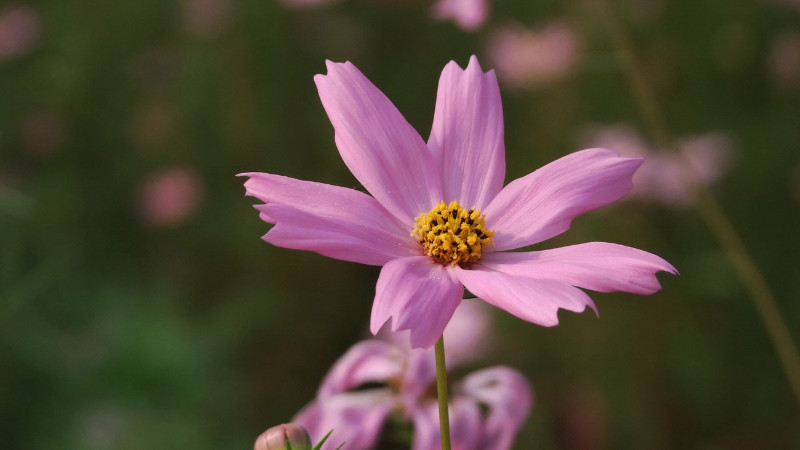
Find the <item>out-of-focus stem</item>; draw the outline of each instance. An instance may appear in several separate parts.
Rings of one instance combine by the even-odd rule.
[[[438,403],[439,413],[440,427],[442,450],[451,450],[449,421],[448,400],[447,377],[443,336],[435,343],[435,353]]]
[[[610,39],[626,76],[636,102],[659,147],[668,150],[684,160],[684,165],[690,172],[690,176],[685,180],[693,193],[697,211],[711,231],[726,254],[743,285],[749,292],[755,306],[766,328],[799,406],[800,404],[800,357],[791,335],[778,307],[776,300],[765,280],[753,261],[743,241],[722,209],[704,185],[696,181],[697,177],[691,175],[692,168],[683,155],[669,128],[652,90],[645,79],[634,55],[633,46],[624,27],[612,10],[607,0],[587,0],[598,9],[607,27]]]

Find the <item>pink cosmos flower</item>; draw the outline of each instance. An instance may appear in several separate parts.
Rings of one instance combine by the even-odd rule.
[[[771,78],[775,86],[786,91],[795,91],[800,89],[800,32],[792,30],[793,31],[785,31],[777,35],[773,40],[767,60]]]
[[[501,80],[510,86],[517,88],[538,87],[562,78],[570,73],[578,60],[580,52],[580,42],[578,37],[568,24],[561,22],[553,22],[539,31],[533,31],[517,25],[506,26],[495,31],[489,40],[488,52]]]
[[[138,204],[140,216],[145,224],[154,227],[167,227],[179,224],[194,214],[201,202],[203,186],[200,176],[191,168],[183,167],[177,167],[154,174],[143,183],[139,190],[138,197]]]
[[[360,342],[349,349],[333,366],[320,387],[316,399],[302,410],[293,420],[307,429],[313,441],[317,441],[333,430],[324,449],[332,449],[344,442],[345,448],[362,449],[375,448],[385,424],[393,412],[400,421],[413,423],[414,433],[412,450],[435,450],[440,448],[438,405],[435,394],[435,367],[433,350],[410,349],[407,333],[386,333],[381,340],[375,339]],[[524,375],[505,367],[493,367],[478,371],[451,385],[450,419],[453,448],[467,450],[508,449],[531,409],[532,391]],[[483,340],[486,329],[474,330],[468,326],[476,320],[485,320],[480,304],[473,301],[465,301],[457,310],[446,330],[448,368],[452,369],[468,356],[475,340]]]
[[[41,26],[38,12],[33,8],[25,4],[12,4],[0,10],[0,62],[25,54],[32,50],[39,40],[41,32]]]
[[[182,4],[184,28],[192,35],[198,38],[211,40],[220,37],[228,27],[231,21],[232,6],[229,0],[183,0]]]
[[[566,391],[559,393],[551,393],[552,401],[555,406],[554,417],[554,425],[557,435],[557,444],[553,447],[577,450],[589,450],[607,448],[607,430],[612,429],[608,423],[608,402],[602,390],[592,382],[587,383],[583,381],[573,380]]]
[[[608,146],[617,149],[621,154],[629,156],[646,157],[646,162],[634,178],[635,186],[631,194],[642,199],[658,202],[675,207],[683,208],[693,206],[694,198],[689,183],[693,178],[695,182],[709,184],[720,178],[729,168],[734,158],[732,141],[725,133],[715,132],[690,137],[680,140],[678,144],[682,153],[681,157],[650,148],[632,126],[620,124],[606,127],[593,127],[588,131],[585,141],[591,145]]]
[[[484,24],[488,17],[489,11],[489,0],[438,0],[433,7],[433,16],[440,20],[452,20],[462,29],[468,31],[473,31],[478,29]]]
[[[346,165],[371,196],[357,190],[263,173],[247,173],[246,192],[265,203],[257,206],[262,220],[275,225],[263,238],[276,246],[313,251],[342,260],[382,266],[370,319],[373,334],[392,318],[392,331],[409,330],[412,348],[429,348],[439,338],[463,297],[464,286],[476,296],[527,321],[546,326],[557,325],[559,308],[578,312],[595,305],[581,287],[602,292],[619,291],[648,294],[661,289],[655,272],[676,270],[664,260],[647,252],[615,244],[596,242],[534,252],[505,252],[546,240],[567,230],[574,217],[618,200],[632,187],[632,175],[641,164],[642,158],[625,158],[610,150],[595,148],[573,153],[503,187],[505,172],[502,112],[499,90],[494,72],[483,73],[475,56],[464,71],[453,61],[444,68],[440,81],[431,135],[427,144],[393,105],[352,63],[327,63],[328,74],[315,77],[322,103],[333,125],[337,147]]]

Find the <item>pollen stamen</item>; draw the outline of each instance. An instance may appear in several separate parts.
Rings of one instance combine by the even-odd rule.
[[[485,228],[485,216],[473,208],[468,210],[460,206],[456,200],[447,205],[442,201],[429,212],[420,214],[415,220],[415,225],[413,233],[428,255],[444,265],[467,265],[478,261],[481,257],[483,248],[491,244],[491,238],[495,232]]]

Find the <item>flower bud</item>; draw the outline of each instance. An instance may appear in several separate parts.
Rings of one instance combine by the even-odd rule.
[[[275,426],[262,433],[257,439],[254,446],[254,450],[287,450],[291,444],[291,450],[311,450],[311,442],[307,431],[302,426],[292,423]]]

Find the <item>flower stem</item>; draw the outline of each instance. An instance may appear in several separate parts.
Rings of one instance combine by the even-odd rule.
[[[691,172],[685,181],[692,191],[698,212],[730,260],[733,268],[742,283],[749,293],[771,340],[797,402],[800,406],[800,353],[794,343],[790,332],[780,312],[776,299],[749,253],[742,239],[721,207],[704,185]],[[679,147],[671,133],[651,87],[647,83],[633,51],[633,45],[624,27],[614,13],[606,0],[589,0],[598,7],[600,13],[606,24],[611,42],[615,49],[637,104],[650,130],[660,147],[668,150],[678,157],[683,157]],[[691,164],[684,164],[687,169],[691,171]]]
[[[442,450],[451,450],[448,402],[447,376],[443,335],[435,344],[435,352],[437,387],[437,392],[439,412],[440,428]]]

